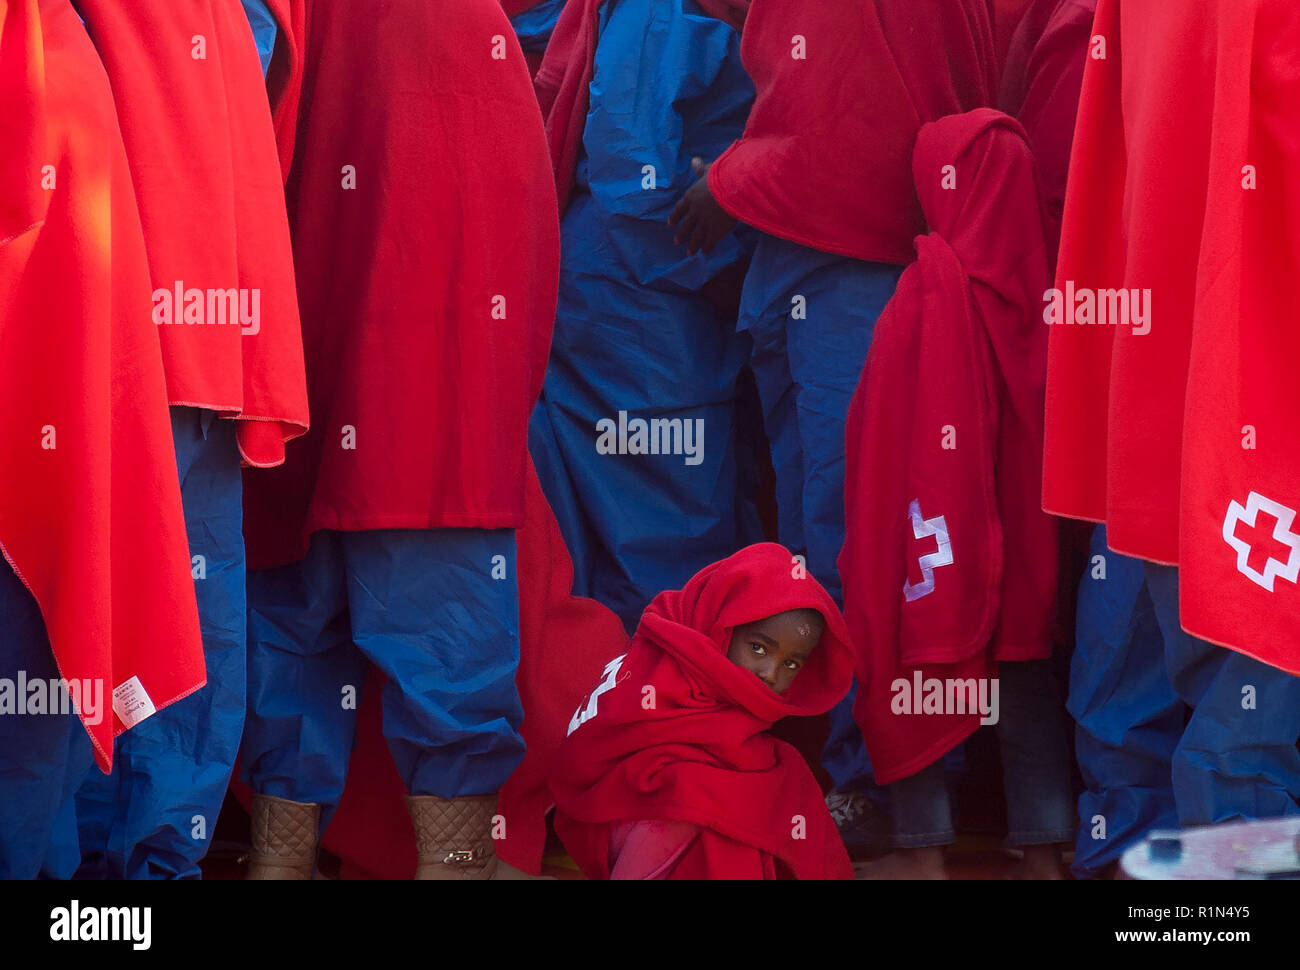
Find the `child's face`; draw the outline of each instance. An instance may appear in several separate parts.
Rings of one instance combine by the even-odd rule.
[[[819,641],[824,623],[820,613],[810,609],[798,609],[784,612],[734,628],[727,656],[732,663],[751,671],[776,692],[782,694],[787,690]]]

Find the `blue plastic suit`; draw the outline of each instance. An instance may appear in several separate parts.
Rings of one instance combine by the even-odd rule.
[[[37,602],[6,561],[0,558],[0,879],[71,878],[80,861],[73,796],[79,783],[93,767],[93,751],[88,735],[74,712],[61,700],[60,714],[52,714],[48,700],[36,705],[35,694],[60,678]],[[111,700],[101,689],[98,706],[86,713],[92,717],[112,717]],[[32,685],[39,680],[44,686],[34,691]]]
[[[510,19],[522,49],[529,53],[543,53],[567,0],[544,0],[535,6],[517,14]]]
[[[701,289],[722,271],[744,263],[747,253],[743,232],[729,234],[710,255],[690,255],[674,241],[666,219],[695,178],[691,157],[714,158],[741,134],[754,92],[739,57],[739,36],[729,25],[703,14],[693,1],[622,0],[603,6],[577,189],[562,221],[562,267],[555,333],[545,386],[530,426],[530,446],[539,476],[575,563],[575,592],[605,602],[631,628],[651,598],[664,589],[677,588],[702,567],[762,538],[749,492],[752,451],[737,429],[737,382],[749,355],[749,340],[718,314]]]
[[[78,878],[199,878],[199,862],[207,852],[239,748],[245,709],[245,565],[242,529],[242,482],[234,421],[218,419],[213,411],[174,406],[171,411],[183,506],[202,635],[207,678],[206,686],[156,713],[117,738],[113,775],[91,770],[76,795],[76,810],[83,861]]]
[[[1296,813],[1295,796],[1300,789],[1300,760],[1294,744],[1300,732],[1300,680],[1228,649],[1214,646],[1181,631],[1177,618],[1177,569],[1140,562],[1107,549],[1104,527],[1097,527],[1092,537],[1091,560],[1080,587],[1076,643],[1071,669],[1068,709],[1076,722],[1076,754],[1086,788],[1079,800],[1079,826],[1073,872],[1080,878],[1099,876],[1130,845],[1151,829]]]
[[[278,26],[265,0],[240,0],[254,36],[264,77],[268,70],[273,53],[278,32]]]

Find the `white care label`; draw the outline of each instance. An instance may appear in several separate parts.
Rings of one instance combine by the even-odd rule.
[[[156,708],[140,680],[138,676],[134,676],[113,689],[113,708],[118,717],[128,729],[133,727],[156,712]]]

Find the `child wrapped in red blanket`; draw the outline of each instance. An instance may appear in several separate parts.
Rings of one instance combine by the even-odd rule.
[[[555,828],[575,861],[590,878],[852,878],[851,865],[810,769],[795,749],[766,733],[775,721],[787,716],[821,714],[842,698],[848,689],[852,662],[844,620],[828,593],[784,546],[762,542],[699,571],[681,590],[664,591],[647,607],[626,653],[609,661],[570,722],[568,735],[554,758],[550,784],[556,803]]]

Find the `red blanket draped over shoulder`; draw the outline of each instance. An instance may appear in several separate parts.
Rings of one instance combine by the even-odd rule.
[[[847,692],[852,661],[843,620],[826,590],[796,566],[788,549],[766,542],[749,547],[699,572],[679,591],[661,592],[648,607],[625,655],[591,672],[593,688],[554,759],[550,783],[556,803],[555,829],[588,877],[608,878],[611,827],[620,821],[657,820],[690,822],[705,829],[674,870],[673,878],[771,878],[779,859],[800,878],[851,878],[849,859],[808,766],[797,750],[765,733],[782,716],[823,714]],[[819,611],[827,621],[819,645],[784,697],[726,657],[733,628],[783,611],[810,607]]]
[[[526,717],[521,729],[528,755],[501,794],[500,811],[509,819],[505,838],[496,845],[501,856],[523,870],[539,873],[546,836],[545,815],[551,804],[545,782],[550,754],[561,740],[569,714],[588,685],[575,672],[609,656],[626,638],[615,615],[594,601],[571,596],[572,566],[556,523],[525,454],[522,519],[518,534],[521,656],[518,680]],[[324,846],[345,859],[344,874],[409,878],[415,869],[415,842],[402,798],[404,791],[382,735],[378,690],[365,690],[359,714],[358,737],[343,798],[323,839]],[[518,98],[510,98],[506,119],[531,116],[513,130],[520,142],[493,160],[500,169],[503,157],[512,159],[508,176],[532,186],[533,196],[514,210],[543,225],[532,242],[540,247],[518,266],[537,274],[527,308],[530,323],[547,339],[554,310],[558,236],[546,162],[532,93],[523,86],[532,110],[521,112]],[[292,160],[300,147],[296,113],[301,102],[307,41],[309,0],[272,0],[270,5],[282,30],[267,80],[282,160]],[[266,516],[275,515],[274,493],[259,493],[265,471],[246,475],[246,499]],[[529,406],[538,391],[546,349],[543,341],[528,397]],[[489,219],[515,206],[513,188],[503,185],[511,201],[483,210]],[[454,127],[461,142],[471,139],[470,123],[462,118]],[[383,40],[391,48],[410,36],[397,28]],[[348,82],[341,78],[330,88],[333,97],[342,98]],[[332,185],[326,161],[320,161],[319,183]],[[242,785],[231,785],[246,806],[252,794]],[[283,557],[288,538],[282,536],[271,554]],[[505,403],[518,411],[515,387]],[[500,34],[499,23],[475,36]],[[335,26],[342,34],[333,43],[346,42],[347,26]],[[464,147],[476,160],[488,150]],[[449,198],[437,201],[439,211],[455,202]],[[322,112],[317,125],[333,123]],[[392,53],[380,50],[375,56],[383,60]],[[401,125],[403,119],[394,116],[388,124]],[[494,389],[505,379],[493,378]]]
[[[560,16],[535,79],[536,92],[545,120],[547,141],[555,178],[557,195],[562,209],[566,206],[572,190],[589,106],[589,86],[593,77],[600,8],[607,0],[569,0]],[[695,0],[705,13],[728,23],[738,30],[742,30],[752,0]]]
[[[150,320],[149,270],[126,158],[108,79],[84,29],[66,0],[11,0],[0,12],[0,146],[0,383],[0,550],[38,602],[62,678],[98,680],[104,693],[98,719],[83,704],[81,712],[102,770],[111,769],[112,738],[128,726],[112,707],[112,690],[134,678],[158,710],[204,686],[204,664],[156,328]],[[139,713],[122,709],[131,725]]]
[[[308,2],[297,48],[304,56],[299,117],[288,191],[311,411],[311,432],[289,446],[286,466],[246,478],[246,534],[250,569],[300,559],[317,529],[442,528],[515,528],[522,523],[526,422],[543,380],[558,282],[558,222],[538,107],[517,41],[497,0],[434,5],[409,1],[390,5],[382,18],[360,3]],[[505,37],[507,57],[495,58],[498,36]]]
[[[284,442],[305,432],[308,415],[297,302],[282,185],[270,115],[255,46],[243,10],[235,0],[138,0],[126,5],[113,0],[80,0],[78,7],[110,77],[139,205],[154,288],[154,319],[162,348],[170,404],[207,408],[239,420],[238,443],[244,462],[267,467],[284,461]]]
[[[964,694],[965,714],[924,707],[917,688],[930,679],[993,678],[997,662],[1049,657],[1056,588],[1056,523],[1038,509],[1047,333],[1039,309],[1049,277],[1040,198],[1032,155],[1019,124],[997,111],[982,109],[925,125],[918,136],[913,161],[915,182],[931,233],[916,240],[918,260],[905,271],[874,332],[871,350],[849,413],[847,433],[846,510],[847,538],[838,564],[845,584],[845,613],[859,657],[860,689],[855,707],[878,783],[888,783],[925,767],[971,733],[980,724],[974,697]]]
[[[1300,352],[1290,281],[1299,276],[1300,192],[1292,175],[1300,164],[1300,91],[1293,66],[1300,37],[1300,7],[1285,0],[1226,0],[1196,4],[1147,4],[1100,0],[1093,32],[1105,40],[1105,57],[1088,59],[1076,133],[1057,278],[1065,324],[1051,327],[1043,504],[1052,512],[1106,523],[1111,548],[1146,560],[1180,565],[1180,621],[1188,632],[1300,674],[1300,528],[1300,403],[1292,370]],[[1075,320],[1098,320],[1104,305],[1108,324],[1079,325]],[[1127,289],[1126,300],[1096,293]]]
[[[855,258],[906,265],[913,257],[912,237],[925,230],[908,163],[918,128],[930,120],[994,103],[998,76],[987,0],[756,0],[745,25],[741,56],[758,92],[743,136],[713,163],[708,176],[711,193],[730,214],[762,231],[810,247]]]

